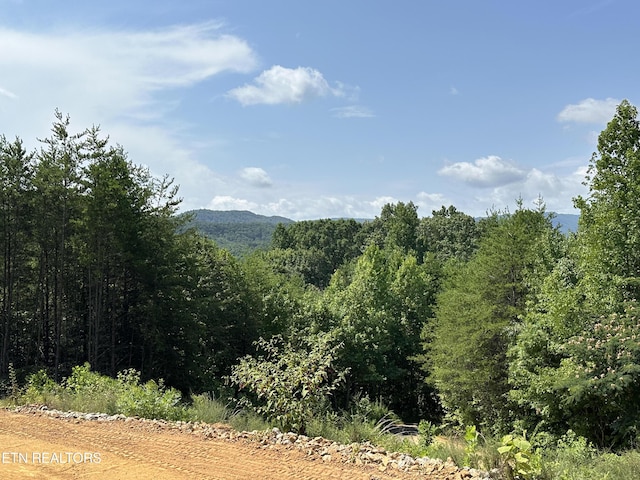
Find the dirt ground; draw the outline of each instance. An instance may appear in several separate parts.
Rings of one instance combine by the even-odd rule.
[[[76,419],[64,419],[0,410],[0,479],[12,480],[35,479],[109,479],[117,480],[208,479],[230,480],[235,479],[351,479],[355,480],[422,479],[439,480],[445,477],[429,477],[397,472],[381,472],[375,467],[323,462],[309,458],[303,452],[283,446],[266,446],[246,440],[228,440],[208,439],[184,432],[165,430],[136,421],[99,422]]]

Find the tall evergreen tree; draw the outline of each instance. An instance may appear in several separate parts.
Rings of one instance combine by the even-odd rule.
[[[559,233],[554,229],[548,216],[542,210],[534,211],[520,208],[514,214],[496,216],[497,224],[481,240],[477,252],[469,262],[459,267],[445,280],[437,301],[434,329],[427,328],[423,333],[428,360],[425,366],[446,410],[457,415],[464,424],[505,430],[512,419],[507,396],[509,390],[507,370],[507,349],[513,344],[526,304],[553,266],[557,253],[553,245],[560,240]]]
[[[0,279],[0,374],[6,374],[9,363],[22,364],[30,344],[19,334],[28,329],[31,270],[29,261],[32,248],[32,190],[33,174],[32,155],[26,153],[20,138],[10,143],[4,136],[0,136],[0,256],[2,264],[2,275]]]

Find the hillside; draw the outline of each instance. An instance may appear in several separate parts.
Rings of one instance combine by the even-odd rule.
[[[292,224],[293,220],[278,216],[265,216],[246,211],[218,211],[201,209],[186,212],[182,215],[192,215],[192,220],[186,226],[195,228],[208,237],[216,241],[219,246],[228,250],[236,256],[242,256],[256,249],[267,248],[270,244],[273,233],[279,223]]]

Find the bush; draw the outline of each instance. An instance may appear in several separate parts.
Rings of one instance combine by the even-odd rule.
[[[182,398],[180,392],[172,388],[166,388],[162,380],[157,381],[151,380],[143,384],[140,383],[140,373],[132,369],[120,372],[116,379],[90,371],[90,364],[73,367],[72,374],[59,385],[51,379],[44,369],[30,376],[25,390],[20,399],[20,403],[41,403],[57,409],[114,414],[119,413],[126,415],[172,420],[185,419],[187,412],[181,404]]]
[[[539,453],[533,450],[531,443],[523,436],[506,435],[501,439],[501,444],[497,450],[501,457],[503,462],[505,474],[508,479],[514,479],[516,478],[526,480],[537,478],[541,475],[541,457]]]
[[[296,348],[290,343],[285,343],[281,336],[275,336],[268,341],[261,338],[255,345],[266,354],[257,358],[246,356],[232,370],[231,381],[250,394],[249,400],[253,405],[257,413],[264,415],[270,420],[280,425],[283,429],[305,433],[307,424],[314,414],[321,411],[331,393],[343,379],[345,372],[334,374],[332,367],[335,355],[341,345],[333,345],[333,337],[329,335],[318,335],[304,341],[302,346]]]
[[[68,405],[63,409],[68,410],[91,412],[98,412],[112,414],[118,413],[117,400],[122,391],[122,386],[114,379],[100,374],[96,372],[92,372],[89,363],[82,365],[73,367],[71,375],[66,379],[62,383],[63,394],[66,394]]]
[[[133,369],[129,369],[118,374],[118,381],[122,387],[116,402],[116,407],[119,412],[125,415],[156,419],[179,420],[186,418],[186,409],[180,404],[182,399],[181,393],[173,388],[166,388],[162,379],[158,381],[150,380],[143,384],[140,383],[140,373]]]

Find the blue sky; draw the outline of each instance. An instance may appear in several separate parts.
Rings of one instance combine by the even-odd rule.
[[[640,65],[638,59],[640,4],[632,0],[500,1],[251,0],[109,1],[0,0],[0,134],[21,137],[29,147],[37,147],[35,139],[48,136],[56,107],[69,115],[76,131],[95,124],[116,143],[123,145],[133,163],[147,165],[155,175],[170,174],[180,186],[182,208],[241,209],[298,219],[337,217],[375,217],[386,202],[414,201],[423,217],[443,205],[453,205],[468,214],[481,215],[491,208],[513,208],[519,196],[530,207],[540,194],[551,211],[574,214],[572,198],[587,191],[582,182],[598,136],[622,99],[638,99]]]

